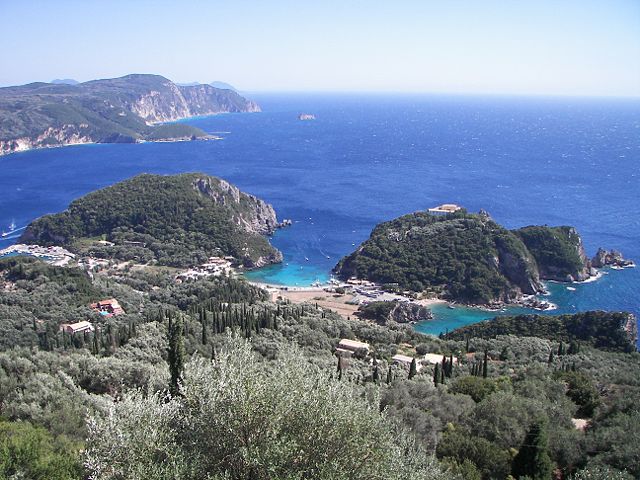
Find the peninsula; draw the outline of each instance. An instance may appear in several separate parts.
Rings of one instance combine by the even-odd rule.
[[[76,254],[100,258],[111,258],[179,267],[186,267],[201,264],[213,256],[231,256],[244,267],[252,268],[282,261],[282,254],[268,243],[265,237],[279,227],[273,207],[262,200],[241,191],[224,180],[199,173],[170,176],[144,174],[89,194],[71,203],[67,211],[38,218],[26,228],[18,243],[44,246],[61,246]]]
[[[499,225],[485,212],[472,214],[463,209],[435,213],[432,208],[430,212],[417,212],[380,224],[374,228],[369,239],[336,265],[334,272],[342,279],[355,278],[373,281],[388,288],[405,290],[467,304],[490,305],[522,302],[523,298],[545,292],[542,280],[583,281],[597,274],[585,253],[580,236],[573,227],[530,226],[515,230],[509,230]],[[606,255],[601,252],[598,256],[598,266],[620,261],[621,256]]]
[[[192,85],[178,85],[160,75],[134,74],[118,78],[97,80],[77,84],[37,82],[25,85],[0,88],[0,155],[37,148],[44,148],[83,143],[131,143],[145,141],[189,140],[211,138],[200,129],[184,124],[168,123],[194,116],[236,112],[259,112],[261,108],[257,104],[241,96],[235,91],[204,84]]]

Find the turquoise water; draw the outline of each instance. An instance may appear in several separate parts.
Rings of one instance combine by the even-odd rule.
[[[188,120],[191,124],[224,138],[219,141],[81,146],[28,152],[0,157],[0,231],[14,221],[21,227],[40,215],[63,210],[74,198],[142,172],[172,174],[195,170],[222,177],[273,204],[280,219],[291,218],[295,224],[274,234],[273,244],[284,253],[285,263],[248,274],[251,278],[272,283],[306,285],[327,279],[338,260],[364,241],[378,222],[443,203],[459,203],[471,211],[486,210],[507,229],[535,224],[574,225],[582,235],[587,253],[592,256],[598,247],[615,248],[640,264],[640,100],[608,99],[445,96],[333,95],[254,95],[264,112],[256,114],[230,114]],[[639,314],[640,268],[611,272],[596,282],[576,286],[575,292],[551,283],[549,300],[560,305],[559,313],[594,309],[630,311]],[[478,320],[495,313],[435,308],[437,320],[419,328],[436,333],[454,325]],[[297,121],[300,112],[314,113],[316,121]],[[0,249],[17,240],[0,238]]]

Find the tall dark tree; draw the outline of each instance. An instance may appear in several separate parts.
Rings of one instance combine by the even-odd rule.
[[[434,385],[436,385],[437,386],[440,381],[440,364],[436,362],[434,370],[434,375],[433,379]]]
[[[548,442],[547,423],[545,419],[539,419],[532,424],[526,436],[522,445],[512,463],[512,475],[516,478],[527,477],[533,480],[550,480],[553,472],[553,465],[548,450]]]
[[[487,378],[488,374],[488,350],[485,349],[484,354],[484,356],[482,368],[482,374],[483,378]]]
[[[176,396],[180,394],[180,382],[181,384],[185,360],[185,351],[183,335],[183,331],[184,327],[182,319],[179,317],[173,320],[170,316],[167,335],[168,337],[168,361],[170,373],[170,381],[169,390],[172,395]]]
[[[408,378],[411,379],[417,374],[417,365],[416,360],[417,359],[413,358],[410,365],[409,371]]]

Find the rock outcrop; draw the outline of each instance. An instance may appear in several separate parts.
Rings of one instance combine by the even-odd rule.
[[[206,176],[194,180],[194,187],[202,194],[207,196],[220,206],[233,206],[233,221],[246,232],[264,235],[270,235],[280,226],[274,209],[271,205],[252,195],[241,192],[238,188],[225,180],[214,177]]]
[[[386,325],[390,322],[394,322],[403,324],[410,323],[415,323],[433,318],[431,310],[423,305],[412,302],[403,302],[395,300],[396,301],[381,301],[371,302],[360,307],[357,314],[362,318],[373,321],[381,325]]]
[[[624,259],[623,255],[619,251],[613,250],[608,251],[602,248],[599,248],[596,254],[591,261],[591,265],[595,268],[602,268],[608,266],[614,266],[623,268],[632,266],[635,264],[630,260]]]

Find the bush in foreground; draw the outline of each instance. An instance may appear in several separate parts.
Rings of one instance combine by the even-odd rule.
[[[296,352],[285,354],[275,362],[262,362],[252,353],[248,342],[232,337],[215,362],[195,358],[187,364],[180,396],[169,399],[157,394],[132,393],[114,404],[110,410],[89,420],[89,434],[85,463],[92,479],[200,479],[219,478],[242,479],[368,479],[443,478],[434,462],[397,430],[379,410],[361,397],[356,386],[329,378],[327,373],[310,365]]]

